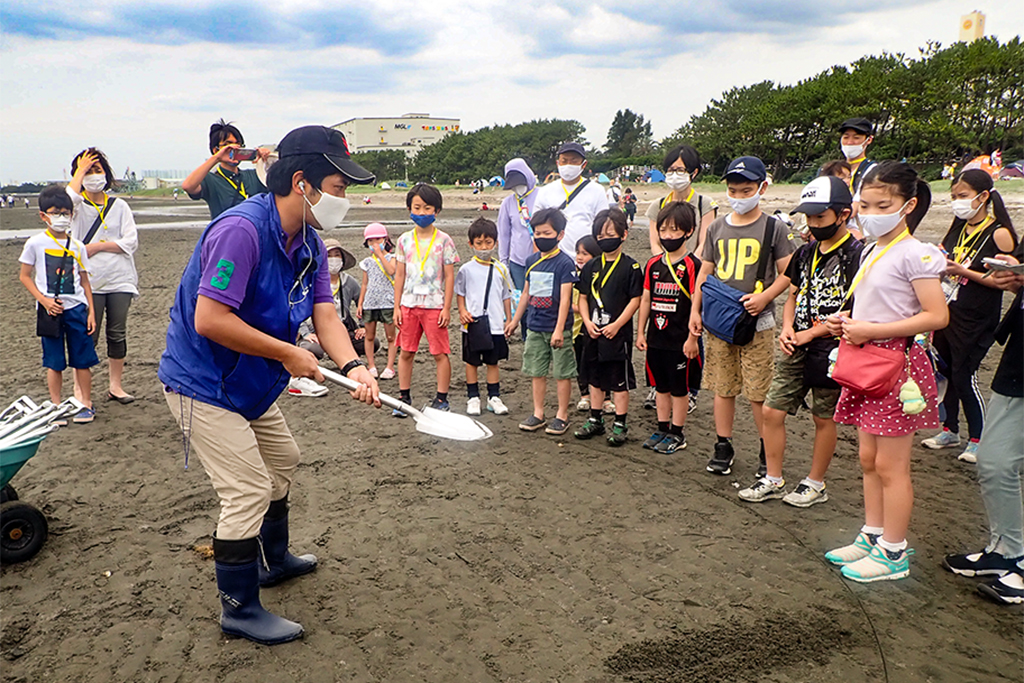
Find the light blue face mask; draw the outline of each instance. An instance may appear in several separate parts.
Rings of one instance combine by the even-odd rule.
[[[418,226],[424,228],[429,226],[434,223],[436,216],[432,214],[417,214],[411,213],[410,216],[411,220]]]

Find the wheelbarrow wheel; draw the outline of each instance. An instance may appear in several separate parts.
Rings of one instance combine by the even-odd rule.
[[[34,557],[42,547],[48,537],[48,525],[45,517],[35,506],[19,501],[13,500],[0,504],[0,562],[7,564],[22,562]]]
[[[0,492],[0,504],[10,501],[15,501],[19,500],[17,493],[13,486],[9,484],[4,486]]]

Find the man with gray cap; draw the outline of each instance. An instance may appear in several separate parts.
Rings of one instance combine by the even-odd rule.
[[[767,472],[748,488],[739,491],[739,497],[748,502],[761,502],[778,498],[793,506],[805,508],[828,500],[824,477],[836,448],[837,432],[833,418],[841,387],[827,376],[829,353],[838,346],[838,340],[830,336],[823,323],[828,316],[838,313],[859,267],[863,244],[852,236],[846,227],[851,214],[852,197],[846,182],[838,177],[820,176],[804,187],[798,207],[791,213],[804,213],[814,241],[801,246],[790,260],[784,278],[789,280],[789,296],[784,308],[782,330],[778,340],[782,353],[776,361],[773,379],[764,404],[762,430]],[[788,414],[795,414],[804,403],[810,392],[810,410],[816,428],[810,472],[791,493],[786,494],[782,471],[786,442],[785,421]]]
[[[608,209],[608,202],[604,189],[597,183],[582,177],[587,164],[585,148],[580,144],[575,142],[568,142],[561,145],[557,151],[556,162],[560,179],[541,188],[533,208],[534,212],[549,208],[560,209],[566,217],[567,222],[563,238],[559,245],[560,249],[571,258],[575,258],[576,244],[583,237],[591,234],[593,221],[599,212]]]
[[[291,131],[278,146],[279,159],[267,172],[268,193],[258,194],[220,214],[203,232],[185,269],[170,314],[170,322],[158,372],[169,408],[183,433],[187,466],[189,446],[193,447],[220,498],[220,515],[213,541],[217,584],[222,606],[221,629],[226,633],[270,645],[294,640],[304,634],[301,625],[267,612],[260,603],[260,589],[315,570],[317,562],[315,555],[293,556],[289,551],[288,497],[300,454],[276,401],[291,376],[323,379],[314,354],[295,345],[300,324],[310,316],[320,344],[345,375],[361,385],[352,398],[380,407],[377,384],[357,355],[334,306],[326,248],[316,231],[339,227],[349,207],[345,189],[352,184],[371,183],[375,177],[351,160],[345,137],[338,131],[321,126],[308,126]]]

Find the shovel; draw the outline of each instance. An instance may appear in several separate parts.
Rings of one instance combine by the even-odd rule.
[[[468,416],[442,411],[428,407],[420,411],[393,397],[382,394],[378,394],[382,404],[390,408],[398,410],[413,418],[418,431],[440,438],[463,441],[473,441],[486,439],[494,435],[486,426]],[[358,391],[360,384],[340,374],[321,367],[320,369],[324,377],[350,391]]]

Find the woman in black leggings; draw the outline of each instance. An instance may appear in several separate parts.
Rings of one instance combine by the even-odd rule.
[[[949,307],[949,327],[935,333],[933,343],[950,376],[943,404],[945,415],[942,433],[923,441],[924,446],[935,449],[960,447],[961,443],[959,432],[959,406],[963,405],[968,428],[968,441],[958,459],[973,463],[984,424],[984,401],[978,388],[977,371],[991,344],[1001,315],[1002,294],[985,275],[984,258],[1011,252],[1017,247],[1017,236],[1000,194],[994,189],[991,176],[978,168],[961,172],[951,184],[952,206],[955,218],[941,245],[947,257],[947,276],[943,283]]]

